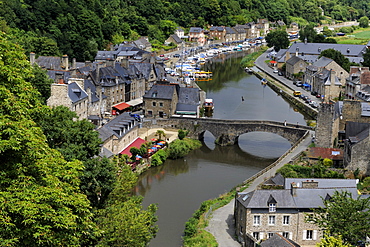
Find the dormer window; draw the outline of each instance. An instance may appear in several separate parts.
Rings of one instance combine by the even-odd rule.
[[[276,203],[269,203],[269,212],[276,212]]]

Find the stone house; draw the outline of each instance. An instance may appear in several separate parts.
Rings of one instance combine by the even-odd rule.
[[[175,31],[175,34],[180,38],[186,37],[185,36],[185,35],[184,31],[181,27],[177,27]]]
[[[304,78],[304,83],[309,86],[310,90],[324,96],[324,100],[327,101],[340,96],[343,91],[342,89],[345,84],[347,78],[349,74],[340,66],[333,60],[325,57],[321,57],[320,59],[316,61],[311,65],[307,66],[305,71]]]
[[[171,43],[175,44],[177,47],[178,49],[184,42],[180,37],[175,34],[171,34],[169,38],[165,40],[165,44],[167,45]]]
[[[111,157],[110,156],[118,154],[123,150],[139,136],[139,122],[133,117],[131,117],[129,113],[124,113],[117,116],[113,119],[104,125],[97,129],[99,136],[103,143],[102,145],[102,149],[101,153],[105,153],[105,156]]]
[[[214,40],[216,40],[221,42],[225,42],[226,30],[227,29],[223,26],[211,26],[209,29],[208,38]]]
[[[192,88],[180,87],[178,89],[178,102],[176,106],[176,110],[175,114],[178,115],[189,115],[197,117],[199,117],[199,111],[201,99],[200,96],[200,91],[201,90],[196,87]]]
[[[266,34],[269,32],[270,24],[268,20],[266,19],[257,19],[257,22],[255,23],[256,25],[257,30],[258,28],[258,33],[256,37],[268,35]]]
[[[237,33],[230,27],[225,27],[226,31],[225,37],[225,41],[228,42],[236,41],[237,39]]]
[[[274,233],[271,237],[262,242],[259,246],[262,247],[300,247],[300,245],[299,245],[292,240],[288,238],[286,238],[280,234],[278,233]]]
[[[246,24],[247,38],[251,39],[256,38],[260,36],[260,31],[255,23],[256,22],[248,22],[250,23],[246,23]]]
[[[345,153],[344,166],[348,169],[352,171],[356,171],[358,169],[363,175],[370,176],[370,134],[370,123],[346,122],[345,130],[344,153]]]
[[[302,72],[302,75],[306,69],[306,68],[308,65],[304,60],[296,56],[292,56],[289,60],[286,61],[286,77],[290,79],[294,79],[294,75],[299,73]]]
[[[193,42],[195,41],[199,43],[200,44],[204,44],[206,40],[203,28],[197,27],[191,27],[189,31],[189,41]]]
[[[349,59],[350,62],[361,63],[363,60],[363,55],[366,51],[366,45],[339,44],[323,43],[316,43],[298,42],[294,42],[285,52],[284,56],[279,57],[283,62],[287,61],[293,55],[297,56],[301,58],[309,63],[313,63],[318,60],[320,55],[322,51],[329,49],[334,49],[340,52],[344,56]]]
[[[243,40],[247,39],[247,35],[246,26],[244,25],[234,25],[236,26],[232,27],[236,33],[236,40],[239,41],[245,41]]]
[[[178,96],[177,91],[175,85],[163,85],[155,84],[143,97],[143,113],[145,117],[152,118],[168,118],[174,114],[175,114],[177,102],[178,102]]]
[[[349,76],[346,80],[345,89],[344,95],[346,99],[354,99],[362,101],[370,101],[370,72],[368,67],[363,67],[351,66]]]
[[[259,243],[263,240],[271,238],[277,233],[285,238],[289,239],[302,246],[313,247],[319,242],[322,236],[322,232],[318,226],[305,221],[306,215],[312,212],[313,208],[323,207],[323,198],[328,201],[336,190],[345,190],[351,193],[355,197],[357,194],[357,185],[355,179],[323,179],[291,178],[285,178],[283,186],[284,189],[260,190],[255,190],[247,193],[243,192],[237,193],[235,202],[234,213],[236,228],[236,232],[239,242],[246,243],[254,242]]]

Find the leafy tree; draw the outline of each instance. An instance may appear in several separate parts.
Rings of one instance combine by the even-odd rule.
[[[39,91],[40,95],[39,94],[40,101],[45,105],[47,100],[50,96],[51,92],[51,85],[53,82],[53,80],[49,78],[45,70],[44,70],[37,65],[35,64],[33,67],[33,75],[35,75],[28,79],[35,88]]]
[[[83,167],[80,161],[65,161],[59,152],[49,147],[41,128],[37,126],[32,117],[36,112],[41,114],[48,109],[39,102],[37,90],[26,80],[32,77],[32,68],[23,53],[22,48],[9,41],[9,37],[4,33],[0,33],[0,52],[1,56],[0,69],[0,156],[2,164],[0,168],[0,226],[0,241],[3,246],[82,246],[86,239],[92,236],[96,230],[96,225],[91,221],[92,216],[88,200],[80,190],[78,177]]]
[[[81,188],[82,192],[84,192],[91,203],[92,206],[96,208],[102,208],[104,207],[109,195],[113,190],[116,185],[117,177],[117,167],[112,161],[107,158],[102,158],[98,157],[84,161],[84,171],[82,175],[80,175],[81,183]]]
[[[330,236],[326,234],[325,233],[324,238],[321,239],[320,243],[319,243],[315,246],[320,247],[351,247],[351,245],[344,243],[343,242],[342,237],[339,235],[338,237]]]
[[[356,246],[358,240],[362,240],[369,235],[370,223],[370,211],[368,210],[370,207],[370,198],[365,199],[361,198],[354,199],[350,193],[346,191],[337,192],[337,190],[329,200],[323,199],[324,206],[313,210],[313,214],[308,214],[306,220],[309,222],[315,224],[321,228],[329,231],[331,235],[336,236],[342,235],[344,241]]]
[[[318,33],[314,30],[314,26],[313,25],[309,25],[303,28],[299,31],[299,39],[303,42],[307,41],[309,43],[313,43],[316,38],[317,34]]]
[[[119,176],[118,185],[111,194],[109,202],[107,207],[101,211],[98,220],[98,224],[104,233],[103,237],[97,246],[122,246],[133,247],[146,246],[155,235],[159,228],[155,224],[157,220],[156,214],[157,206],[153,204],[149,205],[147,210],[143,210],[141,205],[142,201],[142,197],[136,196],[130,196],[133,187],[136,183],[137,177],[133,174],[128,166],[123,166]]]
[[[158,139],[161,140],[162,138],[163,137],[161,136],[166,137],[166,135],[164,131],[162,130],[157,130],[155,134],[155,136],[158,136]]]
[[[178,132],[178,137],[181,141],[182,140],[188,135],[189,131],[183,130],[184,129],[179,129]]]
[[[362,66],[369,67],[370,67],[370,49],[368,48],[367,48],[365,53],[363,55],[363,59],[364,61],[362,62]]]
[[[369,18],[366,16],[364,16],[360,18],[359,21],[359,26],[363,28],[365,28],[369,26]]]
[[[349,71],[350,67],[350,62],[348,58],[344,57],[344,55],[339,51],[332,49],[327,49],[323,51],[322,51],[319,57],[319,58],[323,56],[329,58],[333,59],[337,64],[347,71]]]
[[[287,35],[286,31],[283,31],[277,30],[279,31],[274,31],[267,34],[266,39],[267,45],[270,47],[274,47],[275,51],[279,51],[281,49],[285,49],[289,46],[290,42],[289,43],[288,34]]]
[[[53,108],[41,115],[34,116],[39,124],[42,128],[47,138],[49,146],[58,150],[62,153],[66,160],[70,161],[76,159],[83,161],[85,161],[99,154],[100,149],[99,145],[102,143],[98,135],[98,132],[94,131],[95,126],[86,120],[75,120],[78,118],[75,112],[70,111],[66,106],[59,106]]]

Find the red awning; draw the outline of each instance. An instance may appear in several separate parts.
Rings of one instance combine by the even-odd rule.
[[[272,60],[272,61],[269,62],[273,64],[277,63],[277,62]]]
[[[135,139],[129,146],[128,146],[119,153],[122,154],[126,154],[130,156],[133,155],[130,152],[131,147],[133,147],[140,148],[142,144],[146,142],[146,141],[140,138]]]
[[[119,103],[119,104],[113,106],[113,108],[117,109],[118,110],[123,110],[129,107],[130,107],[130,105],[124,102],[123,103]]]

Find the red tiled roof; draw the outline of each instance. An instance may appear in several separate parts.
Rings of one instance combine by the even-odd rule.
[[[146,142],[146,141],[140,138],[135,139],[129,146],[128,146],[121,151],[120,154],[126,154],[130,156],[133,155],[130,152],[130,148],[133,147],[140,148],[142,144]]]
[[[113,108],[117,109],[118,110],[122,110],[127,108],[131,106],[130,105],[124,102],[123,103],[119,103],[119,104],[113,106]]]
[[[310,148],[309,149],[307,155],[308,158],[311,158],[316,159],[320,157],[324,159],[325,158],[331,159],[334,160],[342,160],[343,158],[343,150],[335,148],[328,148],[316,147],[312,147]]]

